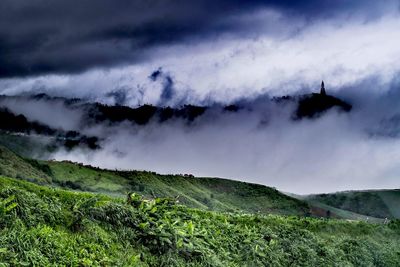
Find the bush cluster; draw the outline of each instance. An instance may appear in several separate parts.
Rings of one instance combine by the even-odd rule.
[[[345,221],[271,215],[260,215],[213,212],[189,208],[177,204],[174,198],[162,198],[146,199],[135,193],[129,194],[126,199],[115,199],[106,196],[52,189],[17,180],[0,177],[0,266],[400,266],[400,228],[397,220],[387,225]]]

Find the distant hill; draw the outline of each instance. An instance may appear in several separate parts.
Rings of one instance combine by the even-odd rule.
[[[54,138],[53,143],[54,146],[63,146],[70,149],[77,146],[86,147],[93,149],[98,148],[98,138],[93,136],[88,137],[88,136],[83,135],[76,131],[65,131],[61,129],[56,129],[42,123],[35,121],[31,121],[27,119],[24,115],[20,114],[15,114],[6,108],[0,108],[0,134],[9,133],[14,133],[30,135],[31,134],[35,134],[45,136],[50,136]]]
[[[78,99],[71,99],[60,97],[52,97],[44,94],[29,96],[0,96],[0,119],[5,122],[0,128],[7,131],[28,133],[33,131],[40,134],[53,135],[57,133],[58,129],[54,129],[47,125],[34,121],[30,121],[22,114],[13,114],[7,107],[7,102],[26,103],[38,101],[43,101],[39,103],[59,104],[61,103],[67,108],[71,110],[79,110],[83,113],[81,124],[84,126],[95,125],[99,123],[115,124],[127,121],[137,125],[145,125],[152,121],[161,123],[173,119],[181,120],[189,124],[204,114],[208,109],[213,109],[217,112],[223,113],[227,112],[234,113],[242,109],[249,110],[253,109],[257,100],[241,101],[225,106],[217,104],[210,106],[185,105],[178,107],[165,107],[149,105],[143,105],[135,108],[131,107],[118,105],[112,106],[94,102],[89,102]],[[342,100],[330,95],[313,93],[304,95],[277,97],[271,99],[266,98],[262,101],[278,104],[290,102],[298,106],[292,116],[293,119],[312,118],[318,117],[328,110],[335,107],[343,111],[347,112],[351,110],[351,105]]]
[[[353,212],[360,214],[381,218],[387,218],[391,219],[396,218],[400,218],[400,189],[395,190],[378,190],[356,191],[351,191],[326,194],[321,194],[308,196],[306,200],[325,204],[336,208]]]
[[[323,113],[332,108],[336,108],[341,111],[345,112],[349,112],[352,108],[352,106],[344,101],[340,99],[330,95],[313,93],[309,95],[305,95],[300,98],[298,102],[298,106],[295,115],[295,119],[308,118],[314,118],[322,115]]]

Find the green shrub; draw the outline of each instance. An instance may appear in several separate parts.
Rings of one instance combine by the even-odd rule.
[[[210,266],[400,266],[400,231],[398,221],[393,221],[388,225],[297,217],[214,212],[188,208],[177,204],[175,198],[161,198],[147,199],[135,193],[129,194],[126,200],[111,198],[107,196],[73,192],[39,186],[27,182],[0,177],[0,266]]]

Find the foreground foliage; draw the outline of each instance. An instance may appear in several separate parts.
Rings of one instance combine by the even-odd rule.
[[[143,199],[140,195],[133,193],[129,194],[127,199],[115,199],[107,196],[53,189],[10,178],[0,177],[0,266],[175,266],[400,266],[400,223],[393,221],[387,225],[310,218],[223,213],[192,209],[176,204],[176,200],[172,198]]]

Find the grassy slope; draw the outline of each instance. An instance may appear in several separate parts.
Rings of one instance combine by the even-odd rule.
[[[400,190],[383,190],[376,192],[378,195],[383,201],[388,208],[392,217],[400,219]]]
[[[104,170],[87,167],[67,162],[40,162],[43,164],[48,164],[53,174],[53,181],[65,186],[65,181],[71,181],[70,186],[89,191],[106,193],[112,195],[124,195],[128,192],[137,192],[148,197],[158,196],[161,197],[179,197],[180,202],[191,207],[200,208],[204,208],[222,211],[236,211],[289,214],[293,214],[303,215],[308,212],[308,206],[303,202],[287,196],[269,187],[216,178],[200,178],[188,177],[177,175],[162,175],[151,172],[137,171],[124,172]]]
[[[222,213],[192,209],[174,204],[168,200],[144,201],[138,200],[132,205],[125,204],[123,199],[113,198],[106,195],[98,195],[54,189],[11,178],[0,177],[0,266],[32,265],[37,266],[400,266],[400,223],[391,221],[390,225],[308,218]]]
[[[39,169],[38,166],[34,167],[35,161],[27,160],[17,155],[4,147],[0,146],[0,174],[6,175],[10,177],[14,177],[18,178],[27,179],[40,183],[48,183],[51,181],[51,177],[42,170]]]
[[[324,216],[328,210],[331,214],[331,217],[334,218],[362,221],[373,223],[384,223],[385,221],[384,219],[371,216],[369,216],[345,210],[333,207],[323,203],[315,201],[309,201],[309,203],[312,207],[313,209],[318,208],[324,210],[322,211],[325,214],[321,214],[321,217],[325,217]]]
[[[294,215],[306,215],[309,211],[308,205],[304,202],[285,195],[274,189],[265,186],[215,178],[197,178],[178,175],[161,175],[153,172],[137,171],[113,171],[90,167],[68,162],[43,161],[29,160],[18,156],[9,150],[0,146],[0,174],[48,185],[83,191],[97,192],[119,197],[124,196],[129,192],[136,192],[148,197],[179,197],[180,202],[190,207],[220,211],[233,211],[270,213]]]
[[[371,190],[367,191],[355,191],[341,192],[329,194],[324,194],[308,196],[306,199],[314,203],[320,203],[326,205],[360,214],[381,218],[400,218],[400,190]]]
[[[162,175],[151,172],[136,171],[126,172],[110,171],[81,166],[72,163],[64,162],[50,162],[49,165],[54,175],[54,181],[64,181],[71,180],[85,190],[108,193],[116,195],[121,194],[125,195],[128,191],[134,191],[147,196],[175,197],[179,195],[179,200],[184,204],[198,208],[208,208],[216,210],[228,211],[241,210],[249,212],[260,212],[264,213],[273,212],[291,214],[305,214],[308,210],[307,205],[303,202],[287,196],[274,189],[265,186],[215,178],[200,178],[188,177],[177,175]]]
[[[0,131],[0,145],[9,149],[15,152],[20,155],[27,157],[31,157],[40,158],[48,154],[53,148],[47,145],[51,141],[51,137],[37,136],[32,135],[28,136],[17,134],[13,134],[7,133],[3,131]]]

